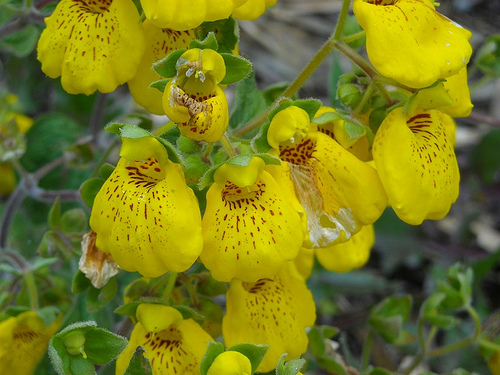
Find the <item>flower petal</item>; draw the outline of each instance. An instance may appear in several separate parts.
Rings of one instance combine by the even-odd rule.
[[[400,219],[410,224],[419,225],[424,219],[440,219],[446,215],[458,196],[459,184],[459,172],[457,162],[450,137],[442,124],[451,120],[448,116],[436,110],[421,111],[411,117],[407,114],[403,114],[403,108],[395,108],[382,123],[376,135],[373,147],[373,155],[380,178],[389,197],[389,202]]]
[[[135,6],[131,0],[101,0],[93,2],[89,7],[85,2],[74,0],[62,0],[57,6],[53,14],[45,19],[46,27],[41,36],[38,43],[38,59],[42,64],[42,71],[50,77],[55,78],[61,76],[61,82],[64,90],[71,94],[81,93],[89,95],[98,90],[104,93],[111,92],[134,76],[144,51],[144,37],[142,28],[139,22],[139,15]]]
[[[374,244],[375,236],[373,225],[369,225],[367,226],[363,226],[360,231],[353,235],[348,241],[330,246],[325,248],[315,249],[315,255],[321,265],[327,270],[337,272],[346,272],[360,268],[365,265],[368,260],[370,255],[370,251]]]
[[[469,41],[471,33],[435,11],[433,6],[429,1],[419,0],[388,0],[381,2],[377,0],[354,0],[353,9],[359,23],[366,32],[366,46],[369,59],[375,68],[383,75],[394,79],[410,87],[419,88],[429,86],[438,79],[448,77],[455,74],[467,64],[472,52]]]
[[[132,79],[128,81],[128,87],[135,101],[153,114],[162,115],[164,114],[162,103],[162,92],[154,88],[149,87],[151,83],[163,79],[159,74],[155,72],[152,68],[153,63],[163,58],[171,52],[177,49],[187,48],[190,42],[195,38],[193,30],[179,31],[159,28],[146,19],[143,24],[146,41],[146,48],[136,74]]]
[[[278,275],[253,282],[243,282],[237,279],[233,280],[227,293],[226,314],[223,320],[223,335],[226,346],[230,347],[237,344],[246,342],[270,346],[257,372],[266,372],[275,368],[279,359],[283,353],[288,353],[288,359],[296,358],[303,354],[307,348],[308,341],[305,329],[315,323],[315,305],[310,292],[304,282],[289,275],[286,266]]]
[[[143,313],[142,320],[136,324],[133,330],[127,347],[119,356],[116,363],[116,374],[120,375],[125,373],[131,357],[138,346],[145,348],[144,356],[150,360],[155,375],[176,375],[183,374],[192,375],[199,374],[199,367],[207,346],[212,339],[198,324],[191,319],[186,320],[176,319],[174,323],[163,328],[158,327],[159,331],[149,331],[143,324],[150,326],[144,319],[152,319],[156,321],[159,317],[154,313],[164,311],[160,314],[175,315],[180,314],[171,307],[162,305],[142,304]],[[152,311],[145,313],[148,309]]]
[[[296,257],[303,240],[303,234],[301,230],[301,218],[292,204],[286,200],[279,186],[268,172],[262,171],[257,181],[252,186],[240,187],[231,181],[213,184],[207,193],[207,204],[202,223],[203,227],[204,248],[200,258],[206,267],[211,271],[214,278],[220,281],[230,281],[234,276],[246,281],[255,281],[261,278],[272,276],[282,267],[285,261],[290,260]]]
[[[186,184],[181,166],[167,160],[162,163],[157,158],[163,159],[164,155],[154,153],[154,147],[150,147],[150,157],[136,160],[122,157],[114,171],[96,196],[90,219],[90,225],[97,234],[96,246],[102,251],[110,252],[118,265],[126,271],[137,271],[148,277],[157,277],[169,271],[181,272],[187,270],[196,260],[202,250],[201,217],[197,200],[192,191]],[[129,155],[130,145],[139,140],[125,140],[122,154]],[[152,146],[158,144],[163,147],[158,141],[150,136]]]

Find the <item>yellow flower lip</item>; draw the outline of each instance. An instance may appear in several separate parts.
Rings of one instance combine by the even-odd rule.
[[[310,127],[310,118],[306,111],[296,106],[292,105],[278,112],[272,119],[268,131],[267,138],[269,145],[275,149],[278,149],[280,145],[291,144],[296,144],[304,137],[305,137]]]
[[[239,352],[233,351],[227,351],[218,355],[214,360],[207,372],[207,375],[252,375],[252,368],[250,360],[244,355]]]
[[[259,157],[253,157],[250,161],[247,166],[229,164],[227,163],[218,168],[214,175],[214,181],[219,184],[224,184],[227,180],[242,188],[249,187],[255,184],[265,166],[265,162]]]
[[[181,55],[177,62],[177,66],[178,76],[180,77],[184,76],[188,78],[192,77],[198,80],[202,83],[209,79],[216,85],[220,83],[226,74],[226,68],[223,57],[218,53],[211,49],[201,49],[196,48],[188,50]]]
[[[138,305],[136,316],[138,320],[144,327],[147,331],[156,333],[165,329],[172,325],[178,326],[183,319],[182,314],[177,310],[169,306],[157,304],[151,304],[146,303]]]

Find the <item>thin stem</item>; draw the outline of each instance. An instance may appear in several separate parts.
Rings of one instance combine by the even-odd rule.
[[[442,347],[429,352],[428,353],[428,357],[435,357],[445,355],[457,350],[461,349],[475,342],[479,336],[481,329],[481,323],[480,319],[475,310],[471,306],[467,306],[466,309],[469,314],[473,319],[475,325],[474,332],[471,336],[459,342]]]
[[[90,177],[96,177],[99,173],[99,171],[101,167],[106,161],[114,148],[115,147],[119,144],[119,139],[114,139],[112,143],[110,144],[97,163]]]
[[[348,13],[351,1],[349,0],[343,0],[342,8],[341,9],[333,37],[333,39],[338,40],[341,38],[345,23]]]
[[[481,347],[489,349],[495,351],[500,351],[500,344],[498,344],[483,338],[479,338],[478,341],[478,343]]]
[[[170,272],[169,276],[168,274],[168,279],[167,284],[163,293],[162,299],[167,302],[168,302],[169,299],[171,295],[173,289],[175,285],[175,283],[177,279],[178,273],[174,272]]]
[[[224,133],[224,134],[220,140],[222,144],[227,151],[230,157],[233,157],[237,155],[237,154],[230,141],[228,138],[227,133]]]
[[[90,133],[92,137],[92,142],[95,144],[97,141],[97,136],[101,128],[104,117],[107,100],[107,94],[98,93],[96,100],[93,107],[91,116],[89,122]]]
[[[36,310],[40,307],[39,306],[38,294],[35,281],[34,276],[31,270],[26,270],[24,274],[24,279],[28,293],[29,298],[30,302],[30,306],[32,310]]]
[[[201,160],[207,164],[210,164],[210,155],[214,147],[214,143],[208,143],[205,148],[204,152],[201,159],[203,159]]]
[[[193,307],[198,308],[200,305],[197,295],[190,278],[186,275],[183,273],[181,273],[180,276],[187,290],[192,302]]]
[[[370,362],[371,348],[372,343],[373,339],[374,336],[373,331],[370,330],[365,340],[364,347],[363,345],[362,362],[362,370],[365,370],[368,366]]]
[[[342,38],[342,42],[346,43],[350,43],[355,41],[365,36],[366,34],[367,33],[363,30],[356,33],[346,36]]]
[[[175,123],[171,121],[170,121],[159,128],[153,131],[152,130],[152,135],[156,137],[158,137],[165,133],[175,126]]]
[[[14,215],[17,210],[26,196],[26,192],[22,185],[23,184],[19,184],[10,196],[6,203],[3,215],[0,224],[0,249],[5,249],[7,244],[7,240],[10,227]]]
[[[361,100],[353,111],[351,115],[352,117],[356,118],[358,114],[362,111],[365,106],[370,99],[375,89],[375,82],[371,81],[365,91]]]

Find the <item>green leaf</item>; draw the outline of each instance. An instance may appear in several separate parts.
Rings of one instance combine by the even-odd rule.
[[[371,312],[368,321],[370,327],[389,343],[397,343],[398,339],[402,338],[402,329],[403,323],[407,322],[411,310],[412,300],[410,295],[399,297],[388,297],[375,306]]]
[[[248,343],[244,343],[242,344],[238,344],[231,347],[226,350],[231,351],[235,351],[240,353],[246,356],[250,360],[252,368],[252,374],[256,371],[263,359],[268,350],[269,346],[267,345],[259,345]]]
[[[180,312],[185,320],[188,319],[192,319],[199,322],[203,321],[205,319],[204,316],[194,309],[188,306],[182,305],[178,305],[174,306],[171,306]]]
[[[195,40],[191,41],[189,45],[189,49],[199,48],[200,49],[211,49],[217,51],[218,47],[218,42],[214,32],[209,32],[205,38],[206,39],[200,40]]]
[[[60,259],[56,257],[52,257],[54,258],[35,258],[35,259],[31,267],[33,271],[34,270],[40,270],[45,267],[46,267],[55,263]]]
[[[81,357],[74,357],[70,359],[70,373],[73,375],[95,375],[96,373],[94,364],[90,361]]]
[[[223,57],[226,68],[226,74],[224,78],[220,83],[223,84],[231,84],[239,81],[245,79],[249,75],[252,70],[252,63],[242,57],[238,56],[228,53],[221,53],[222,58]]]
[[[93,208],[94,201],[96,196],[104,184],[105,180],[98,178],[91,178],[83,183],[80,188],[80,194],[83,201],[89,208]]]
[[[102,288],[98,289],[91,285],[89,286],[86,298],[87,310],[90,312],[94,312],[98,311],[107,305],[115,296],[117,292],[117,284],[115,278],[111,278]]]
[[[177,150],[170,142],[163,138],[159,137],[155,137],[166,149],[167,151],[169,160],[175,163],[183,165],[183,161],[180,155]]]
[[[170,53],[166,57],[159,61],[153,64],[153,69],[160,75],[166,78],[171,78],[177,75],[177,69],[176,65],[179,58],[187,49],[179,49]]]
[[[208,169],[207,171],[198,182],[198,190],[202,190],[211,185],[214,181],[214,175],[216,171],[220,166],[224,164],[225,163],[219,163]]]
[[[63,214],[61,222],[62,224],[62,231],[66,234],[81,234],[85,232],[87,228],[87,217],[84,211],[80,208],[75,208],[67,211]]]
[[[281,356],[276,368],[276,375],[296,375],[302,368],[305,364],[306,363],[305,359],[293,359],[285,363],[285,360],[287,356],[287,354],[286,353]]]
[[[115,168],[114,166],[108,163],[105,163],[100,167],[99,171],[99,175],[102,179],[106,180],[110,177],[113,172]]]
[[[72,285],[72,293],[77,294],[81,293],[88,289],[91,285],[90,281],[85,275],[82,271],[78,270],[75,274],[73,278]]]
[[[158,90],[163,93],[165,90],[166,85],[167,85],[170,80],[171,79],[162,79],[164,80],[159,80],[154,82],[149,85],[149,87],[154,88]]]
[[[366,133],[366,127],[358,123],[357,123],[350,121],[344,121],[344,129],[345,131],[348,135],[350,140],[354,140],[363,137]]]
[[[104,365],[116,358],[126,347],[128,343],[127,339],[105,329],[97,327],[89,331],[85,335],[85,353],[92,362],[99,365]]]
[[[322,357],[325,353],[326,347],[323,335],[317,327],[311,327],[307,334],[309,341],[308,345],[308,349],[313,356],[318,357]]]
[[[153,375],[153,370],[149,359],[144,356],[145,350],[140,346],[136,348],[134,353],[124,374],[125,375]]]
[[[3,39],[0,44],[0,48],[4,51],[12,54],[20,58],[27,57],[35,48],[37,44],[40,34],[39,28],[32,24],[30,24],[21,30],[11,34],[4,38]]]
[[[114,310],[114,313],[122,315],[126,315],[135,318],[137,309],[139,305],[144,302],[138,301],[132,301],[120,306]]]
[[[230,17],[229,18],[211,22],[205,22],[195,29],[195,33],[196,39],[201,40],[205,39],[210,32],[214,34],[218,43],[218,47],[217,51],[220,53],[232,53],[236,47],[238,40],[239,40],[238,25],[234,18]]]
[[[495,77],[500,77],[500,35],[493,35],[488,37],[484,43],[479,49],[476,53],[476,56],[474,62],[484,73],[489,74]]]
[[[128,124],[114,122],[105,126],[104,130],[108,132],[113,133],[120,136],[121,134],[121,129]]]
[[[255,80],[254,72],[252,70],[248,76],[237,84],[236,89],[236,93],[233,108],[234,108],[230,116],[229,127],[233,129],[238,127],[252,120],[266,109],[266,103],[262,94],[258,89]]]
[[[260,126],[260,128],[259,132],[252,140],[252,147],[259,153],[267,153],[272,148],[269,144],[267,140],[267,134],[270,126],[270,122],[267,122]]]
[[[430,323],[440,328],[444,329],[448,329],[454,326],[458,323],[458,319],[452,316],[443,313],[444,308],[442,304],[446,297],[444,293],[439,292],[435,292],[428,297],[421,306],[420,315],[426,320]]]
[[[54,230],[58,229],[61,225],[61,205],[59,196],[58,196],[53,204],[50,209],[48,216],[48,225],[50,229]]]
[[[348,375],[347,369],[346,368],[343,363],[332,357],[328,357],[324,356],[325,357],[317,358],[317,360],[316,360],[319,366],[329,371],[334,374],[339,375]]]
[[[277,82],[279,83],[272,84],[268,86],[263,90],[262,94],[265,100],[266,106],[270,106],[271,105],[282,96],[283,92],[289,87],[290,83],[288,82]]]
[[[148,137],[152,137],[152,134],[148,131],[144,129],[137,126],[127,124],[127,125],[122,126],[120,129],[120,135],[122,138],[137,139]]]
[[[205,353],[200,365],[200,375],[206,375],[209,369],[216,357],[220,354],[224,352],[224,345],[220,343],[214,341],[210,341],[207,346]]]
[[[322,105],[322,104],[319,100],[313,99],[301,99],[293,101],[293,105],[298,107],[302,109],[308,113],[311,119],[313,118],[316,113]]]
[[[471,303],[472,293],[473,272],[472,268],[464,266],[460,264],[455,264],[447,270],[446,281],[438,280],[438,291],[444,293],[446,297],[441,304],[446,308],[459,309]]]
[[[482,181],[488,184],[492,184],[500,181],[500,176],[498,172],[500,169],[500,154],[498,151],[498,146],[500,143],[500,129],[492,129],[483,136],[471,154],[473,171],[478,174]]]

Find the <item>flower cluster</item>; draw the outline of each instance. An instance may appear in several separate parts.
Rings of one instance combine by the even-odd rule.
[[[366,51],[371,65],[353,86],[361,96],[341,108],[324,107],[319,101],[278,98],[267,112],[248,114],[230,117],[225,87],[245,78],[252,79],[250,63],[237,55],[237,32],[233,31],[234,43],[225,44],[222,26],[200,36],[200,25],[227,19],[253,20],[277,2],[273,0],[197,0],[192,2],[147,0],[60,0],[38,42],[38,56],[44,73],[53,78],[61,77],[62,87],[70,94],[110,93],[126,82],[134,100],[152,114],[167,115],[169,123],[151,132],[139,126],[112,124],[107,129],[120,135],[122,141],[118,163],[93,194],[90,221],[91,233],[85,236],[80,269],[97,289],[104,288],[119,269],[143,276],[126,290],[126,310],[134,324],[128,346],[117,359],[117,374],[125,374],[140,347],[155,374],[198,374],[202,365],[207,374],[270,372],[281,361],[302,357],[309,345],[306,330],[316,322],[316,306],[306,283],[313,270],[314,258],[328,271],[346,272],[365,266],[375,242],[374,224],[389,205],[404,222],[415,225],[445,217],[458,196],[460,176],[454,150],[455,117],[468,116],[472,108],[467,83],[466,65],[470,57],[469,32],[439,14],[430,0],[354,0],[353,13],[366,34]],[[0,323],[9,336],[8,346],[0,347],[0,357],[12,344],[11,332],[22,323],[30,329],[28,348],[43,346],[56,328],[43,326],[30,311]],[[268,347],[258,362],[245,355],[244,344]],[[221,334],[227,349],[212,357],[204,353]],[[225,293],[225,309],[207,298]],[[253,119],[260,127],[259,132],[241,131]],[[78,342],[78,350],[69,349],[72,356],[84,355],[83,343]],[[37,361],[9,367],[33,369]],[[373,125],[373,113],[383,114],[379,122]],[[199,285],[208,279],[208,292]],[[238,137],[231,131],[239,127]],[[296,93],[285,91],[290,98]]]

